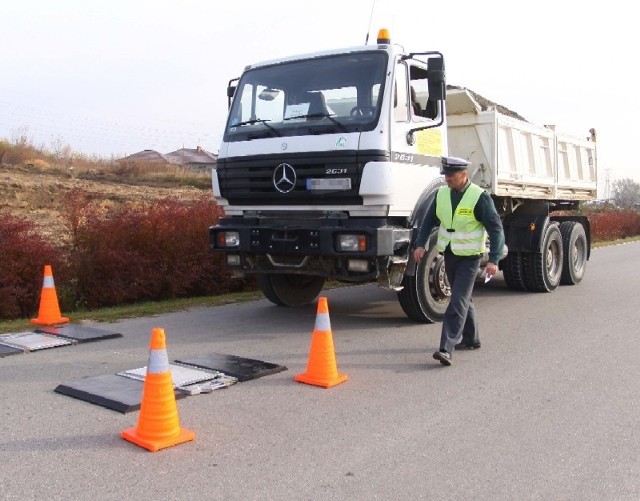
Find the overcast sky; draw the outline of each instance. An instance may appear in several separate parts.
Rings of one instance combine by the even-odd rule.
[[[560,131],[586,137],[591,126],[597,129],[599,170],[602,179],[631,177],[640,182],[639,159],[630,147],[635,144],[640,106],[636,89],[638,33],[636,17],[622,1],[537,0],[530,2],[519,1],[331,0],[315,1],[283,0],[226,2],[209,0],[100,0],[0,0],[0,137],[11,140],[25,131],[35,145],[69,144],[75,151],[116,158],[148,148],[166,153],[179,148],[200,146],[217,153],[227,110],[226,84],[239,75],[246,64],[298,53],[364,44],[371,19],[371,43],[380,27],[390,28],[392,39],[410,51],[439,50],[445,57],[448,83],[467,87],[513,110],[536,124],[555,124]]]

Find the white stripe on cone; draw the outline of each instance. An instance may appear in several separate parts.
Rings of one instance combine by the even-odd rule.
[[[169,362],[167,353],[165,348],[161,350],[150,350],[149,359],[147,367],[147,373],[158,374],[163,373],[169,371]]]
[[[326,331],[331,330],[330,319],[328,313],[318,313],[316,319],[315,326],[315,330]]]

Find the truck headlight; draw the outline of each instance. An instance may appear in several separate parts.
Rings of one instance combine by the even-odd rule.
[[[367,244],[366,235],[360,234],[339,234],[338,237],[338,248],[340,251],[351,252],[362,252],[367,250]]]
[[[216,244],[220,248],[231,248],[238,247],[240,243],[239,232],[235,231],[222,231],[217,234]]]

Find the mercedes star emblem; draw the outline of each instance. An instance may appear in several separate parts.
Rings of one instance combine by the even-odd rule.
[[[282,193],[289,193],[295,188],[296,180],[296,173],[293,167],[287,163],[282,163],[275,168],[272,178],[275,189]]]

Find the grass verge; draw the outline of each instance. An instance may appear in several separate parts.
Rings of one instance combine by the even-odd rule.
[[[124,319],[151,316],[178,311],[182,311],[199,307],[210,307],[255,300],[264,297],[260,291],[232,293],[223,295],[172,300],[159,302],[148,302],[117,307],[112,307],[89,311],[78,311],[70,313],[62,312],[66,316],[70,317],[72,323],[80,323],[84,321],[103,322],[114,322]],[[12,332],[32,331],[36,326],[30,324],[28,319],[20,319],[0,322],[0,334]]]
[[[596,242],[592,242],[591,247],[594,248],[602,247],[607,246],[616,245],[629,242],[640,241],[640,236],[634,236],[636,237],[631,237],[623,239],[620,239],[612,241]]]

